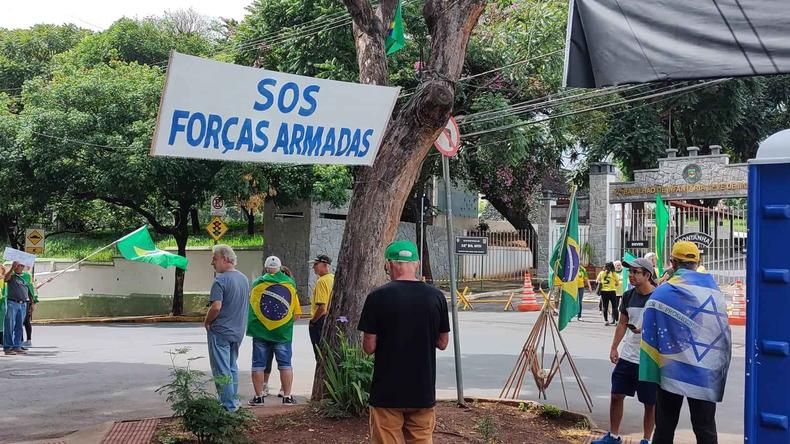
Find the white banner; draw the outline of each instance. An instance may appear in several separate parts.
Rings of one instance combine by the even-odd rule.
[[[34,266],[36,257],[35,255],[11,248],[12,247],[6,247],[4,253],[3,259],[6,261],[17,262],[31,268]]]
[[[224,63],[172,52],[150,155],[253,162],[280,163],[369,165],[373,163],[398,95],[400,88],[358,84],[313,78]]]

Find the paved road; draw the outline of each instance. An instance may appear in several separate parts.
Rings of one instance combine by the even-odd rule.
[[[0,356],[0,442],[56,436],[105,421],[169,415],[165,401],[153,391],[167,381],[171,362],[167,351],[176,347],[190,346],[194,356],[206,356],[205,333],[198,324],[169,324],[149,325],[129,324],[95,325],[34,326],[34,348],[28,356]],[[536,317],[535,313],[463,312],[460,316],[464,380],[467,396],[497,396]],[[608,424],[608,397],[612,365],[607,361],[613,328],[603,326],[591,309],[587,320],[574,324],[565,331],[565,338],[595,403],[593,418],[603,428]],[[744,327],[736,327],[733,331],[735,345],[725,401],[717,412],[721,442],[742,442],[744,365],[743,355]],[[302,322],[295,328],[295,394],[307,396],[310,391],[314,361],[310,350],[306,323]],[[440,397],[455,398],[455,378],[452,347],[438,355],[437,389]],[[641,407],[636,401],[628,400],[623,432],[638,433],[641,427]],[[571,410],[585,411],[585,407],[570,375],[563,368]],[[693,442],[685,407],[677,442]],[[245,341],[240,352],[240,369],[250,369],[251,342]],[[549,391],[549,403],[565,406],[558,380]],[[249,371],[242,372],[242,396],[250,396]],[[537,396],[531,385],[525,385],[522,396],[532,400]],[[208,370],[207,358],[193,362],[197,369]]]

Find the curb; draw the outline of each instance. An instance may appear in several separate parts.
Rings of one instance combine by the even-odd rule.
[[[93,317],[77,318],[38,320],[31,322],[35,325],[79,324],[102,323],[139,323],[143,324],[154,323],[185,322],[202,322],[205,316],[179,316],[161,315],[159,316],[137,316],[115,317]]]

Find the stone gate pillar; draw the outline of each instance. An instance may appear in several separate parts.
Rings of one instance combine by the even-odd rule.
[[[607,162],[590,163],[589,190],[589,230],[589,241],[593,249],[593,255],[592,264],[596,266],[603,266],[607,259],[612,241],[606,238],[611,231],[609,225],[615,222],[609,218],[609,184],[617,180],[614,166]]]

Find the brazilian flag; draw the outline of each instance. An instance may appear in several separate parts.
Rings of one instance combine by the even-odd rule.
[[[282,272],[274,274],[266,274],[256,279],[252,284],[248,314],[247,335],[255,338],[278,343],[291,342],[293,334],[293,325],[296,315],[301,315],[301,308],[297,294],[295,282],[287,275]]]
[[[578,314],[580,301],[578,299],[578,286],[576,280],[578,275],[580,263],[580,248],[578,242],[579,237],[578,228],[578,212],[575,193],[574,191],[569,207],[568,222],[554,249],[550,262],[550,276],[556,272],[556,280],[550,277],[549,283],[558,280],[562,290],[558,322],[559,331],[564,329],[572,318]]]

